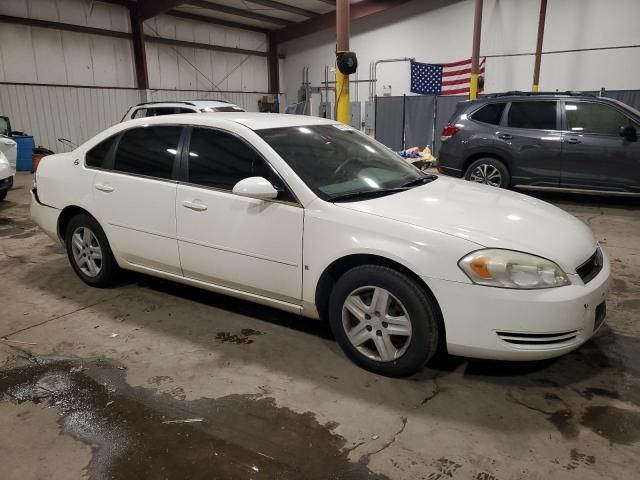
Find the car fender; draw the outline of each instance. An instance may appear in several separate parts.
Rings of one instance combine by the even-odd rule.
[[[374,255],[394,262],[401,265],[421,278],[435,278],[466,283],[470,282],[468,278],[459,268],[455,268],[460,258],[479,247],[476,243],[451,235],[402,222],[365,213],[342,208],[322,201],[316,208],[305,210],[305,221],[303,245],[304,258],[303,283],[303,301],[314,303],[316,291],[320,278],[327,268],[339,259],[354,255]]]

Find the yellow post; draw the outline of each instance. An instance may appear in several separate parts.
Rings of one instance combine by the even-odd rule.
[[[336,106],[337,120],[345,124],[350,124],[350,98],[349,89],[350,87],[349,76],[342,74],[336,67]]]
[[[539,85],[537,84],[533,84],[532,89],[533,92],[538,92],[539,90]]]
[[[470,89],[469,94],[470,100],[474,100],[477,99],[478,89],[478,74],[476,73],[471,73],[470,78]]]

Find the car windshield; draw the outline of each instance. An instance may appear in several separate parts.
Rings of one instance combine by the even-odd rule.
[[[256,131],[290,166],[303,181],[321,198],[328,201],[345,201],[396,193],[421,184],[435,177],[426,175],[384,146],[362,133],[350,127],[341,124],[330,125],[288,127],[262,130]]]

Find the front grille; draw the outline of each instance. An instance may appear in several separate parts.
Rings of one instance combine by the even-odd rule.
[[[602,269],[603,265],[603,257],[602,252],[600,248],[598,248],[593,255],[576,269],[576,272],[580,277],[585,285],[596,277]]]
[[[496,332],[500,339],[505,342],[510,344],[522,346],[535,347],[543,349],[548,347],[573,341],[577,338],[579,331],[566,331],[568,332],[550,333],[531,333],[509,332]]]

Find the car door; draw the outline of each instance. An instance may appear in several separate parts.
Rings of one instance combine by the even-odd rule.
[[[637,138],[624,137],[620,135],[620,127],[633,126],[640,132],[640,122],[615,106],[594,100],[565,100],[563,104],[564,116],[563,120],[562,187],[572,188],[619,191],[640,193],[640,143]]]
[[[557,101],[551,100],[515,100],[510,103],[495,136],[496,146],[508,155],[512,185],[558,186],[561,174],[561,156],[562,152],[561,141],[560,122]]]
[[[123,259],[132,264],[174,274],[181,275],[176,233],[175,207],[177,162],[177,155],[183,130],[182,126],[157,125],[128,129],[117,138],[105,165],[97,171],[94,180],[94,199],[98,215],[113,248]]]
[[[302,277],[302,242],[304,210],[276,172],[248,142],[233,133],[205,127],[192,127],[189,148],[182,156],[181,181],[177,189],[176,207],[178,242],[182,267],[185,277],[286,301],[299,301],[301,297]],[[231,193],[234,186],[239,180],[257,176],[266,177],[280,192],[278,199],[273,201],[248,198]]]

